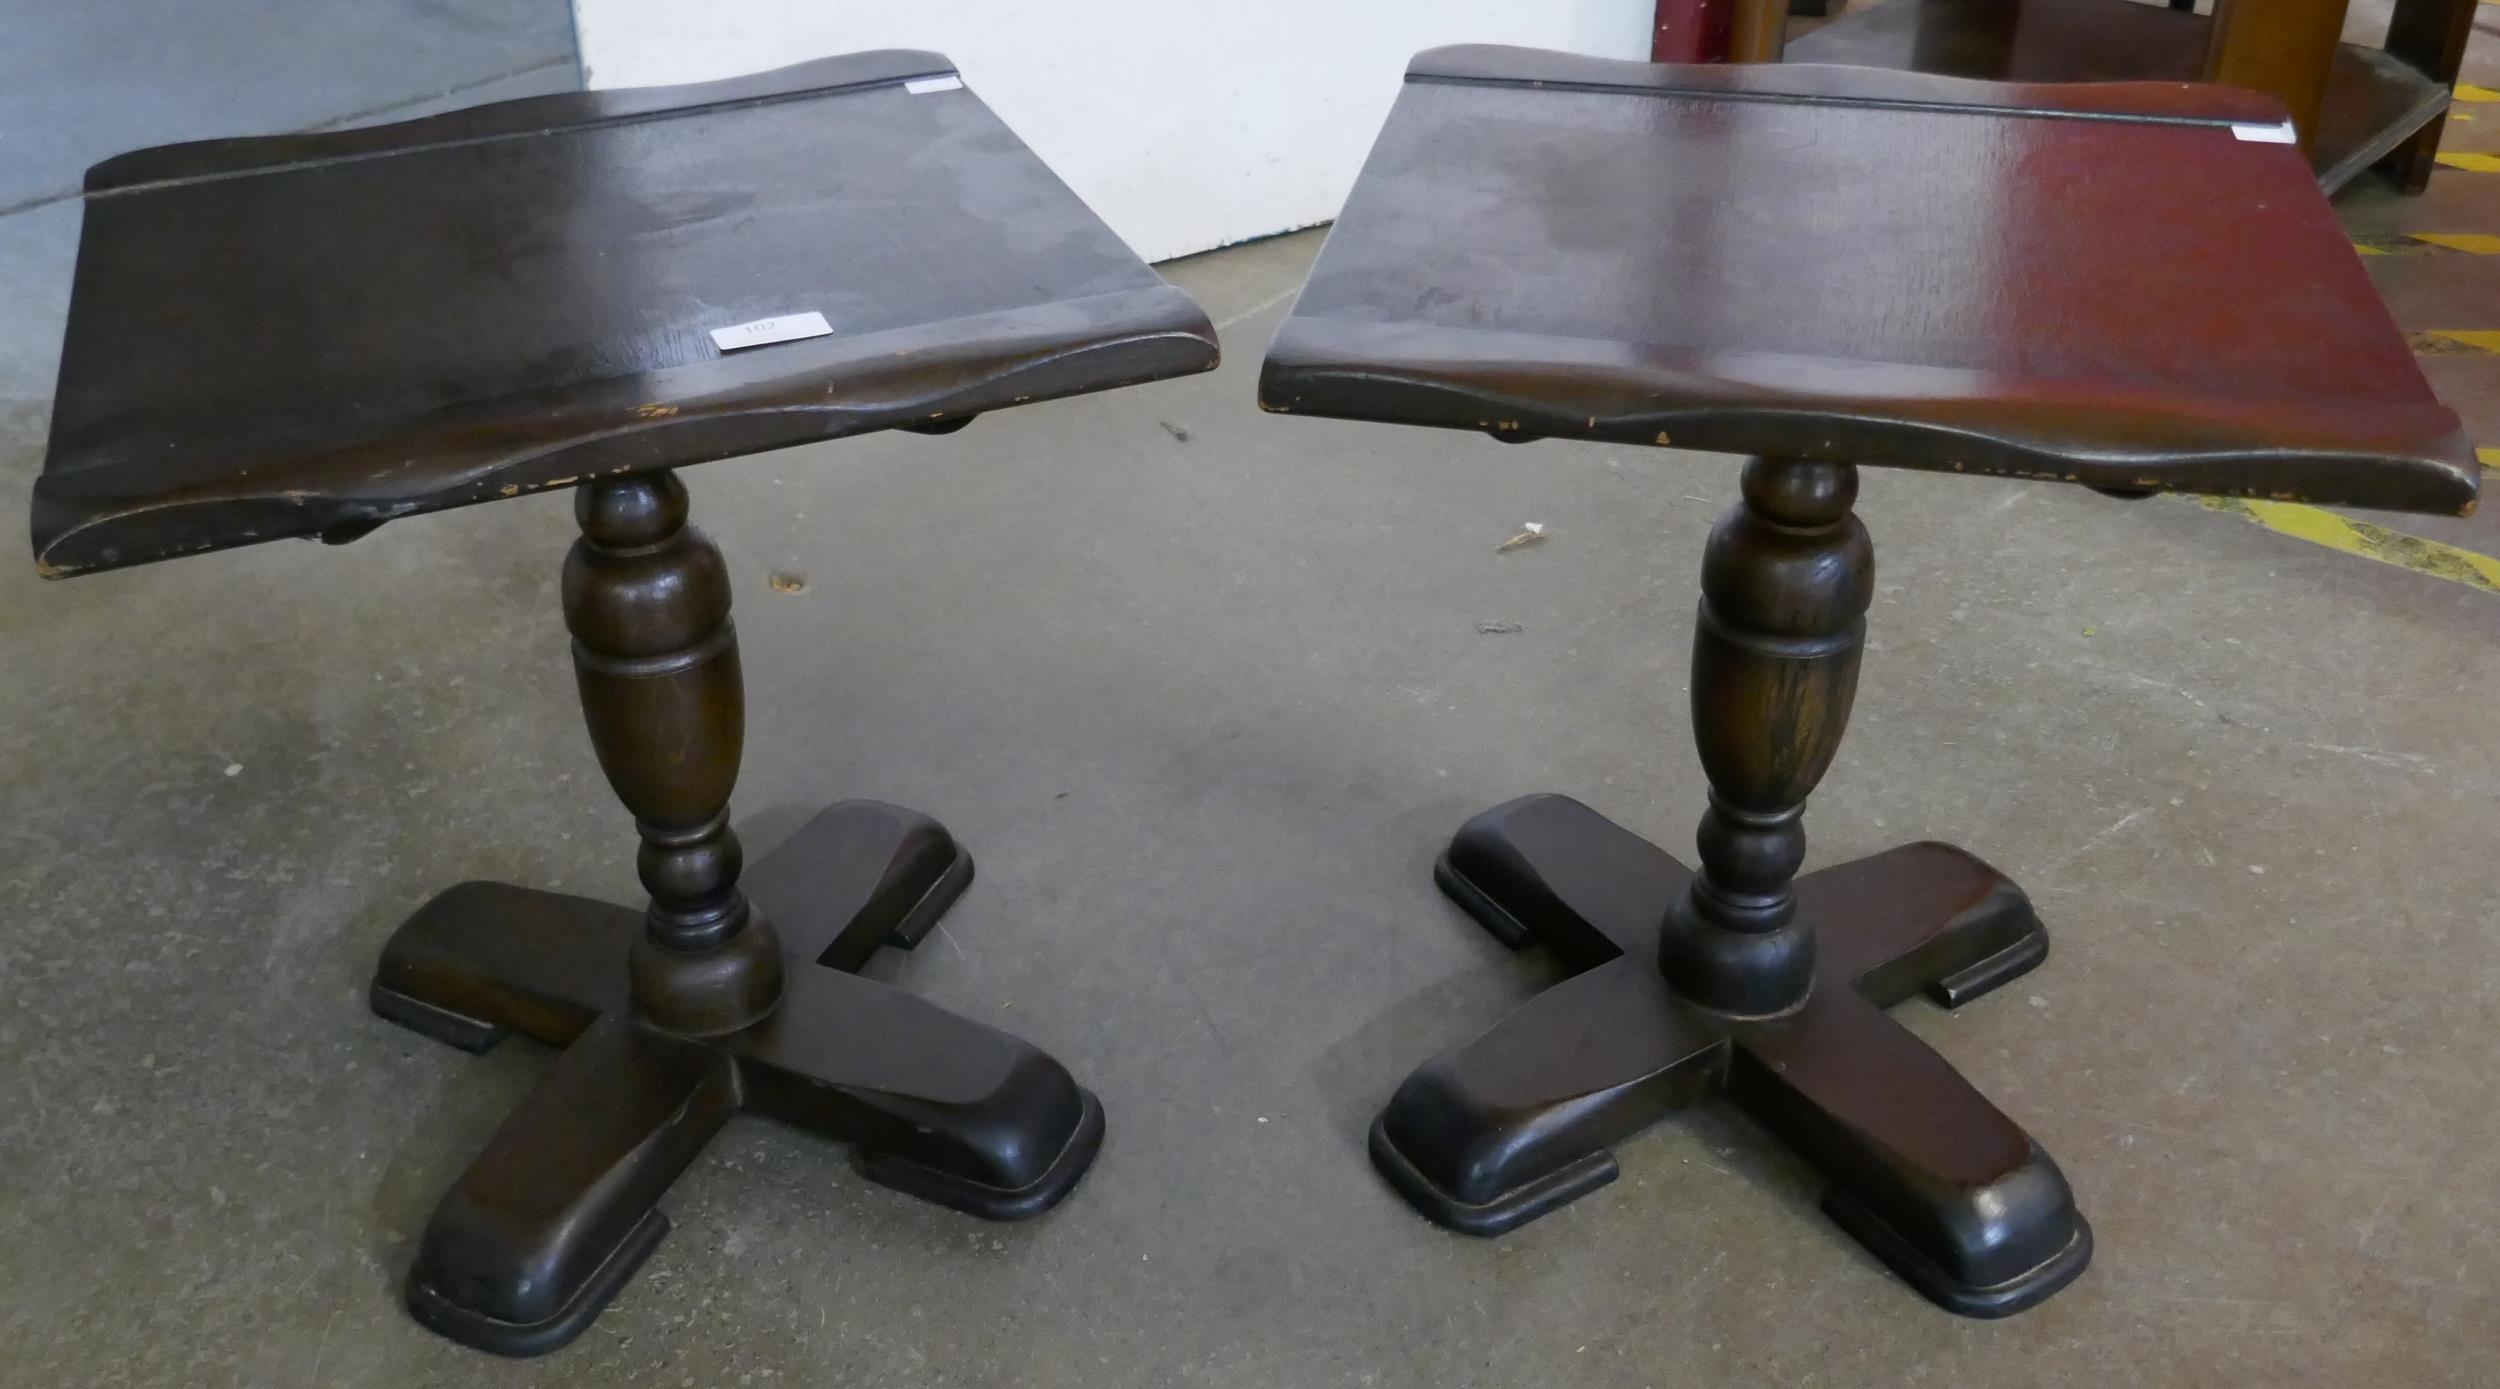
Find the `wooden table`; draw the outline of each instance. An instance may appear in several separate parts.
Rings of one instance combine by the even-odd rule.
[[[564,566],[562,598],[591,745],[638,828],[642,910],[485,881],[451,887],[402,924],[383,951],[370,999],[382,1017],[474,1051],[515,1032],[567,1049],[435,1211],[407,1279],[411,1312],[442,1334],[501,1354],[539,1354],[579,1335],[665,1234],[659,1197],[733,1112],[751,1108],[857,1145],[869,1178],[980,1216],[1020,1219],[1062,1200],[1090,1163],[1104,1132],[1101,1107],[1058,1062],[1029,1044],[854,973],[882,943],[910,948],[970,884],[972,859],[934,819],[873,800],[835,804],[747,872],[727,815],[745,721],[728,570],[719,550],[688,521],[681,466],[882,429],[944,434],[993,409],[1214,368],[1218,349],[1204,313],[1130,253],[932,52],[863,53],[698,87],[555,95],[352,132],[184,145],[126,155],[93,169],[48,456],[33,497],[36,563],[55,577],[295,536],[341,541],[424,512],[571,488],[581,534]],[[380,622],[460,622],[416,592]]]
[[[1516,1227],[1614,1179],[1612,1147],[1664,1115],[1723,1088],[1821,1175],[1831,1216],[1921,1293],[1957,1313],[1996,1317],[2036,1304],[2082,1272],[2092,1241],[2065,1177],[2041,1147],[1883,1009],[1917,994],[1959,1008],[2039,965],[2048,936],[2018,885],[1969,851],[1925,842],[1804,875],[1803,804],[1834,758],[1853,701],[1873,580],[1872,542],[1852,513],[1860,464],[2079,483],[2127,495],[2178,489],[2456,513],[2473,505],[2480,472],[2455,416],[2434,399],[2295,148],[2243,139],[2234,127],[2280,121],[2268,98],[2210,86],[2024,87],[1825,66],[1657,67],[1473,46],[1421,54],[1264,368],[1260,403],[1275,412],[1748,455],[1742,493],[1705,548],[1690,690],[1696,745],[1711,788],[1692,868],[1578,800],[1533,794],[1485,811],[1456,833],[1435,873],[1442,890],[1506,944],[1549,947],[1578,971],[1486,1032],[1415,1071],[1372,1129],[1374,1163],[1415,1208],[1448,1227],[1488,1236]],[[2099,1000],[2104,1025],[2122,1024],[2128,1000]]]
[[[1883,67],[1952,76],[2040,83],[2158,80],[2209,81],[2262,91],[2284,103],[2321,184],[2330,193],[2377,163],[2406,191],[2420,192],[2430,175],[2449,101],[2471,33],[2476,0],[2397,0],[2384,47],[2339,43],[2348,0],[2217,0],[2212,17],[2126,0],[1883,0],[1833,20],[1785,47],[1789,61]],[[1779,57],[1778,18],[1738,29],[1752,39],[1738,59]]]

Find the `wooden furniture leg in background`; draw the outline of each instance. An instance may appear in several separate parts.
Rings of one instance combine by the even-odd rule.
[[[1790,0],[1736,0],[1729,50],[1729,61],[1743,63],[1779,61],[1784,53],[1787,20],[1791,10]]]
[[[2385,45],[2386,53],[2417,69],[2439,85],[2453,93],[2473,31],[2477,5],[2471,0],[2396,0]],[[2448,118],[2444,111],[2385,156],[2378,165],[2404,192],[2419,194],[2427,186]]]
[[[2277,96],[2289,109],[2303,149],[2312,149],[2331,69],[2349,0],[2216,0],[2203,79]]]

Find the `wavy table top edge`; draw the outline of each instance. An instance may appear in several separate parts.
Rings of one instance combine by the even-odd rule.
[[[763,72],[692,84],[559,93],[508,100],[395,123],[331,131],[202,140],[145,148],[103,160],[87,169],[84,187],[88,197],[127,195],[160,184],[249,175],[312,164],[666,116],[703,108],[816,97],[956,73],[952,60],[935,51],[893,49],[863,52],[805,62]]]
[[[1935,367],[1751,351],[1713,351],[1440,326],[1289,316],[1270,347],[1260,378],[1259,403],[1270,412],[1486,431],[1508,440],[1553,437],[2061,481],[2109,487],[2232,494],[2435,513],[2470,514],[2478,496],[2481,467],[2455,413],[2434,401],[2383,404],[2298,398],[2222,400],[2152,385],[2073,383]],[[2253,462],[2264,462],[2273,486],[2225,483]]]
[[[861,336],[804,340],[766,348],[777,370],[769,379],[753,376],[754,355],[715,358],[551,392],[500,397],[442,412],[423,428],[256,462],[246,471],[210,456],[198,464],[199,480],[168,495],[156,473],[143,493],[116,486],[122,469],[108,459],[37,476],[29,523],[38,571],[53,579],[274,540],[353,532],[409,516],[580,484],[593,475],[650,471],[948,419],[1212,370],[1221,360],[1215,329],[1194,299],[1169,283]],[[419,488],[394,486],[407,458],[450,459],[451,477],[430,473]],[[114,442],[142,466],[148,436],[117,430]],[[341,487],[341,473],[360,475],[362,486]]]
[[[1652,96],[1903,108],[1920,110],[2220,126],[2287,123],[2289,111],[2276,99],[2247,90],[2210,84],[2168,81],[2049,84],[2002,82],[1884,69],[1825,64],[1667,65],[1500,45],[1457,45],[1428,49],[1414,56],[1405,74],[1408,83],[1519,86]]]

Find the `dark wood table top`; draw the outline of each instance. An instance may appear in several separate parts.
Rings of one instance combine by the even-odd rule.
[[[2480,471],[2455,415],[2436,400],[2294,145],[2241,138],[2283,125],[2283,108],[2255,94],[2182,82],[2036,87],[1833,66],[1662,67],[1508,48],[1460,47],[1420,54],[1297,304],[1269,349],[1260,401],[1274,411],[1929,469],[2446,512],[2471,509]]]
[[[986,410],[1213,368],[1218,345],[1202,310],[1140,262],[932,52],[862,53],[707,85],[538,97],[367,130],[179,145],[121,156],[93,168],[47,458],[32,505],[35,554],[45,574],[76,573],[296,535],[346,537],[398,517],[573,484],[590,474],[660,469],[900,425],[936,426]],[[724,352],[709,330],[819,312],[831,334]]]

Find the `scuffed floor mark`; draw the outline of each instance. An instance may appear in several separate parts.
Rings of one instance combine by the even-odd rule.
[[[2355,759],[2402,770],[2425,770],[2429,768],[2429,759],[2421,755],[2371,748],[2315,741],[2304,741],[2299,745],[2305,749]]]
[[[2150,813],[2150,807],[2139,807],[2125,813],[2116,821],[2090,836],[2051,864],[2048,871],[2052,873],[2083,857],[2125,830]]]

